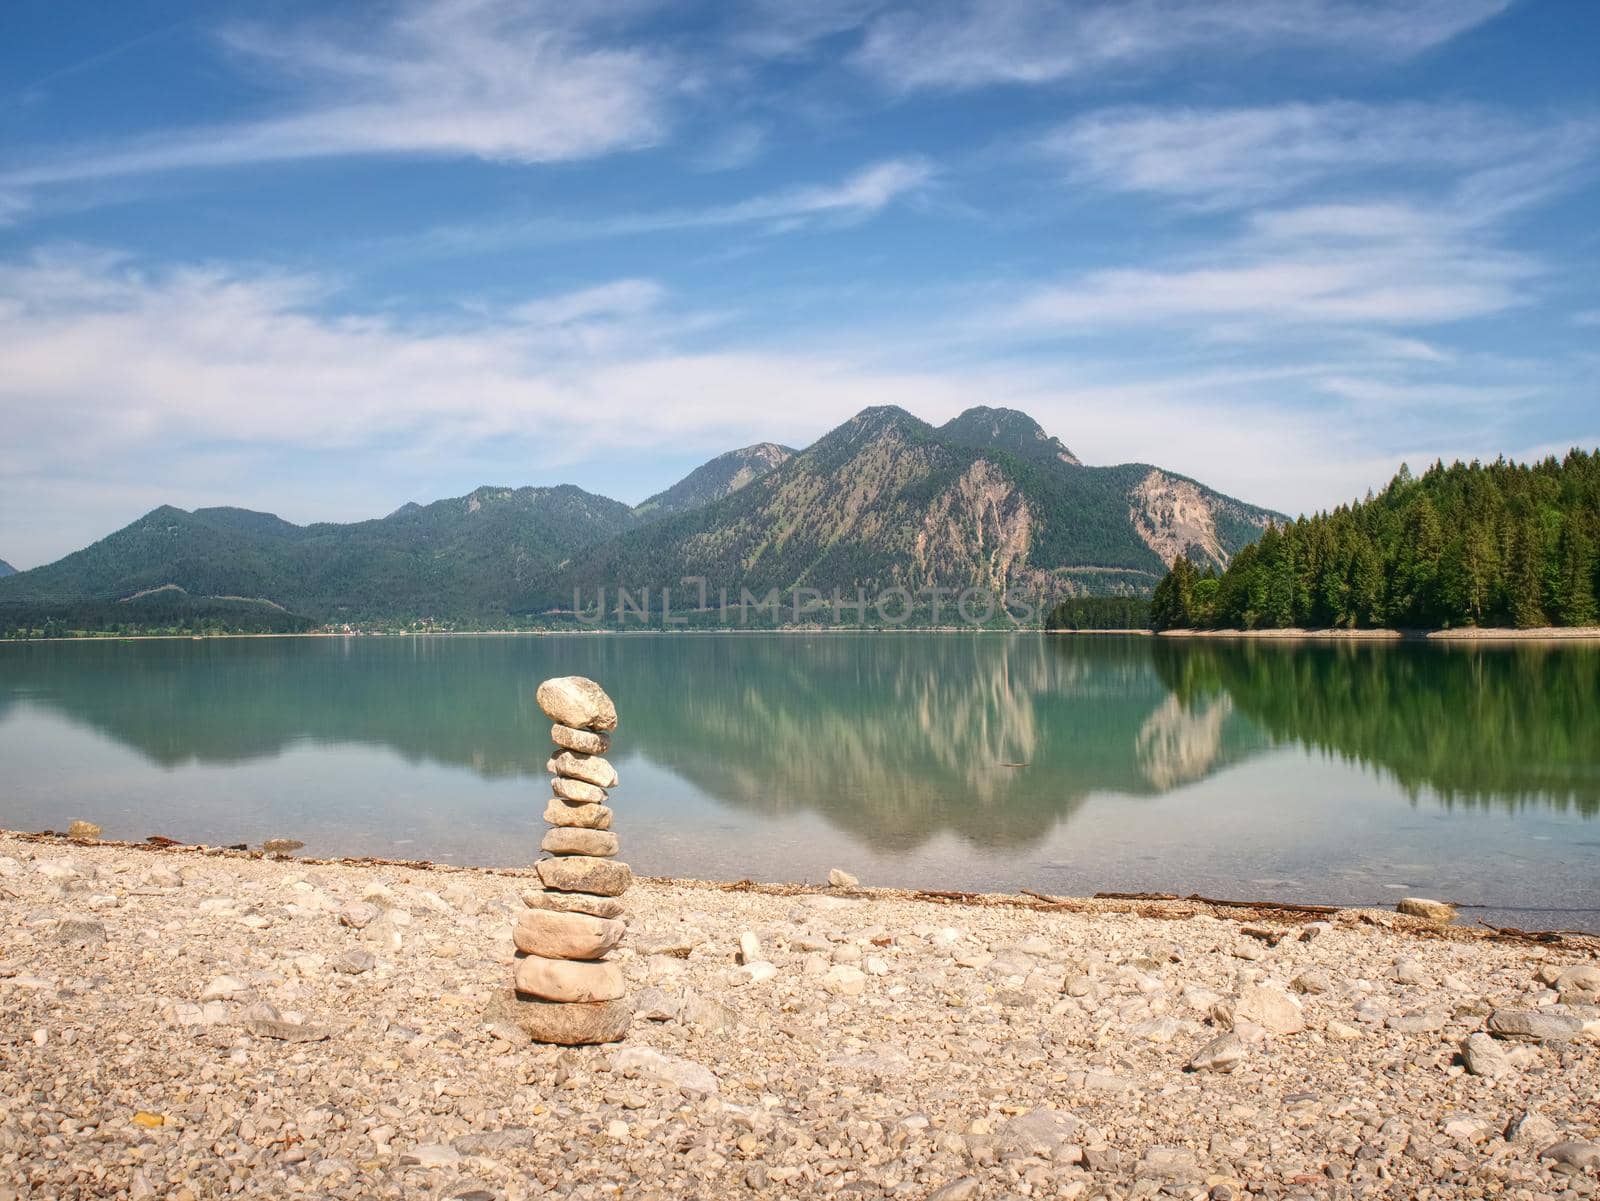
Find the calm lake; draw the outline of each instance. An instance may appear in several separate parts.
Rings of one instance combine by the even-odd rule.
[[[112,839],[157,835],[220,844],[298,837],[311,855],[367,854],[502,866],[531,863],[542,831],[548,730],[532,699],[541,678],[579,673],[602,681],[623,718],[611,755],[623,780],[613,799],[626,859],[642,874],[818,881],[837,864],[871,884],[1081,894],[1136,890],[1387,905],[1412,892],[1481,906],[1466,915],[1527,928],[1600,928],[1600,649],[1590,646],[1462,647],[1183,642],[1141,638],[907,634],[512,636],[0,644],[0,826],[61,829],[78,816],[99,822]]]

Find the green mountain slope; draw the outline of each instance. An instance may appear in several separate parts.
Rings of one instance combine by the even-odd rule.
[[[989,409],[971,410],[939,430],[896,407],[865,410],[757,481],[710,505],[631,530],[577,557],[531,605],[559,608],[600,588],[677,588],[683,576],[705,577],[711,590],[814,588],[823,591],[984,587],[998,593],[1015,586],[1056,591],[1146,590],[1164,573],[1171,558],[1185,552],[1222,564],[1264,526],[1271,515],[1146,465],[1086,468],[1024,415]]]
[[[129,604],[153,592],[181,593],[195,599],[249,601],[326,621],[383,617],[454,616],[501,613],[575,547],[613,535],[633,522],[629,508],[566,484],[555,488],[481,488],[468,495],[423,506],[409,505],[384,518],[366,522],[297,526],[268,514],[226,507],[186,511],[164,505],[102,540],[55,563],[0,581],[0,605],[41,607],[101,603]]]
[[[978,406],[967,410],[939,428],[939,434],[949,441],[986,450],[1006,450],[1020,458],[1036,461],[1080,465],[1080,460],[1057,438],[1051,437],[1030,417],[1016,410]]]
[[[774,443],[766,442],[728,452],[709,461],[669,488],[647,499],[634,509],[635,516],[652,520],[698,508],[728,496],[780,466],[796,453],[793,449]]]

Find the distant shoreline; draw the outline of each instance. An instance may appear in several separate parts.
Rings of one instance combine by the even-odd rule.
[[[453,630],[390,632],[339,632],[323,631],[185,634],[122,634],[86,632],[80,635],[27,638],[0,638],[0,645],[49,642],[204,641],[267,639],[313,639],[475,637],[627,636],[652,635],[743,636],[777,634],[781,635],[940,634],[982,635],[1053,634],[1078,632],[1027,627],[1005,628],[956,626],[924,627],[823,627],[791,626],[771,628],[716,627],[696,629],[624,628],[592,628],[529,630]],[[1152,635],[1151,630],[1109,630],[1094,633]]]
[[[1312,629],[1298,628],[1243,630],[1217,630],[1173,629],[1159,632],[1158,637],[1179,639],[1270,640],[1473,642],[1529,641],[1600,641],[1600,627],[1494,628],[1466,627],[1440,630],[1355,629]]]
[[[524,637],[678,635],[894,635],[923,634],[1157,637],[1175,639],[1212,640],[1411,642],[1600,642],[1600,627],[1544,627],[1527,629],[1465,627],[1443,630],[1304,628],[1240,630],[1177,629],[1160,631],[1134,628],[1084,629],[999,628],[956,626],[924,627],[822,627],[790,626],[773,628],[637,629],[455,630],[391,632],[344,632],[322,631],[190,634],[133,634],[87,633],[76,636],[0,639],[0,644],[160,641],[216,641],[227,640],[488,637]]]

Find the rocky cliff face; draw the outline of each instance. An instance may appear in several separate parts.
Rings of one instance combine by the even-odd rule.
[[[1034,517],[1030,505],[1012,480],[1002,470],[986,459],[978,459],[951,485],[942,491],[928,510],[913,546],[918,573],[929,579],[956,575],[999,595],[1015,583],[1028,562]]]
[[[1257,531],[1264,529],[1272,515],[1213,493],[1190,480],[1168,474],[1158,469],[1150,469],[1130,492],[1129,519],[1141,540],[1167,565],[1186,554],[1202,564],[1208,562],[1224,569],[1238,545],[1225,544],[1223,527],[1229,522],[1245,525]]]

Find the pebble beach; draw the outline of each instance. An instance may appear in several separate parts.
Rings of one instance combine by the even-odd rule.
[[[1015,897],[943,898],[851,886],[808,889],[639,879],[628,894],[626,937],[612,954],[636,1010],[624,1042],[571,1048],[533,1044],[507,1015],[514,927],[537,873],[362,861],[323,862],[209,848],[140,846],[0,832],[0,1198],[490,1198],[881,1197],[967,1201],[977,1198],[1592,1198],[1600,1185],[1600,970],[1591,938],[1536,945],[1386,912],[1227,911],[1185,902],[1047,902]]]

